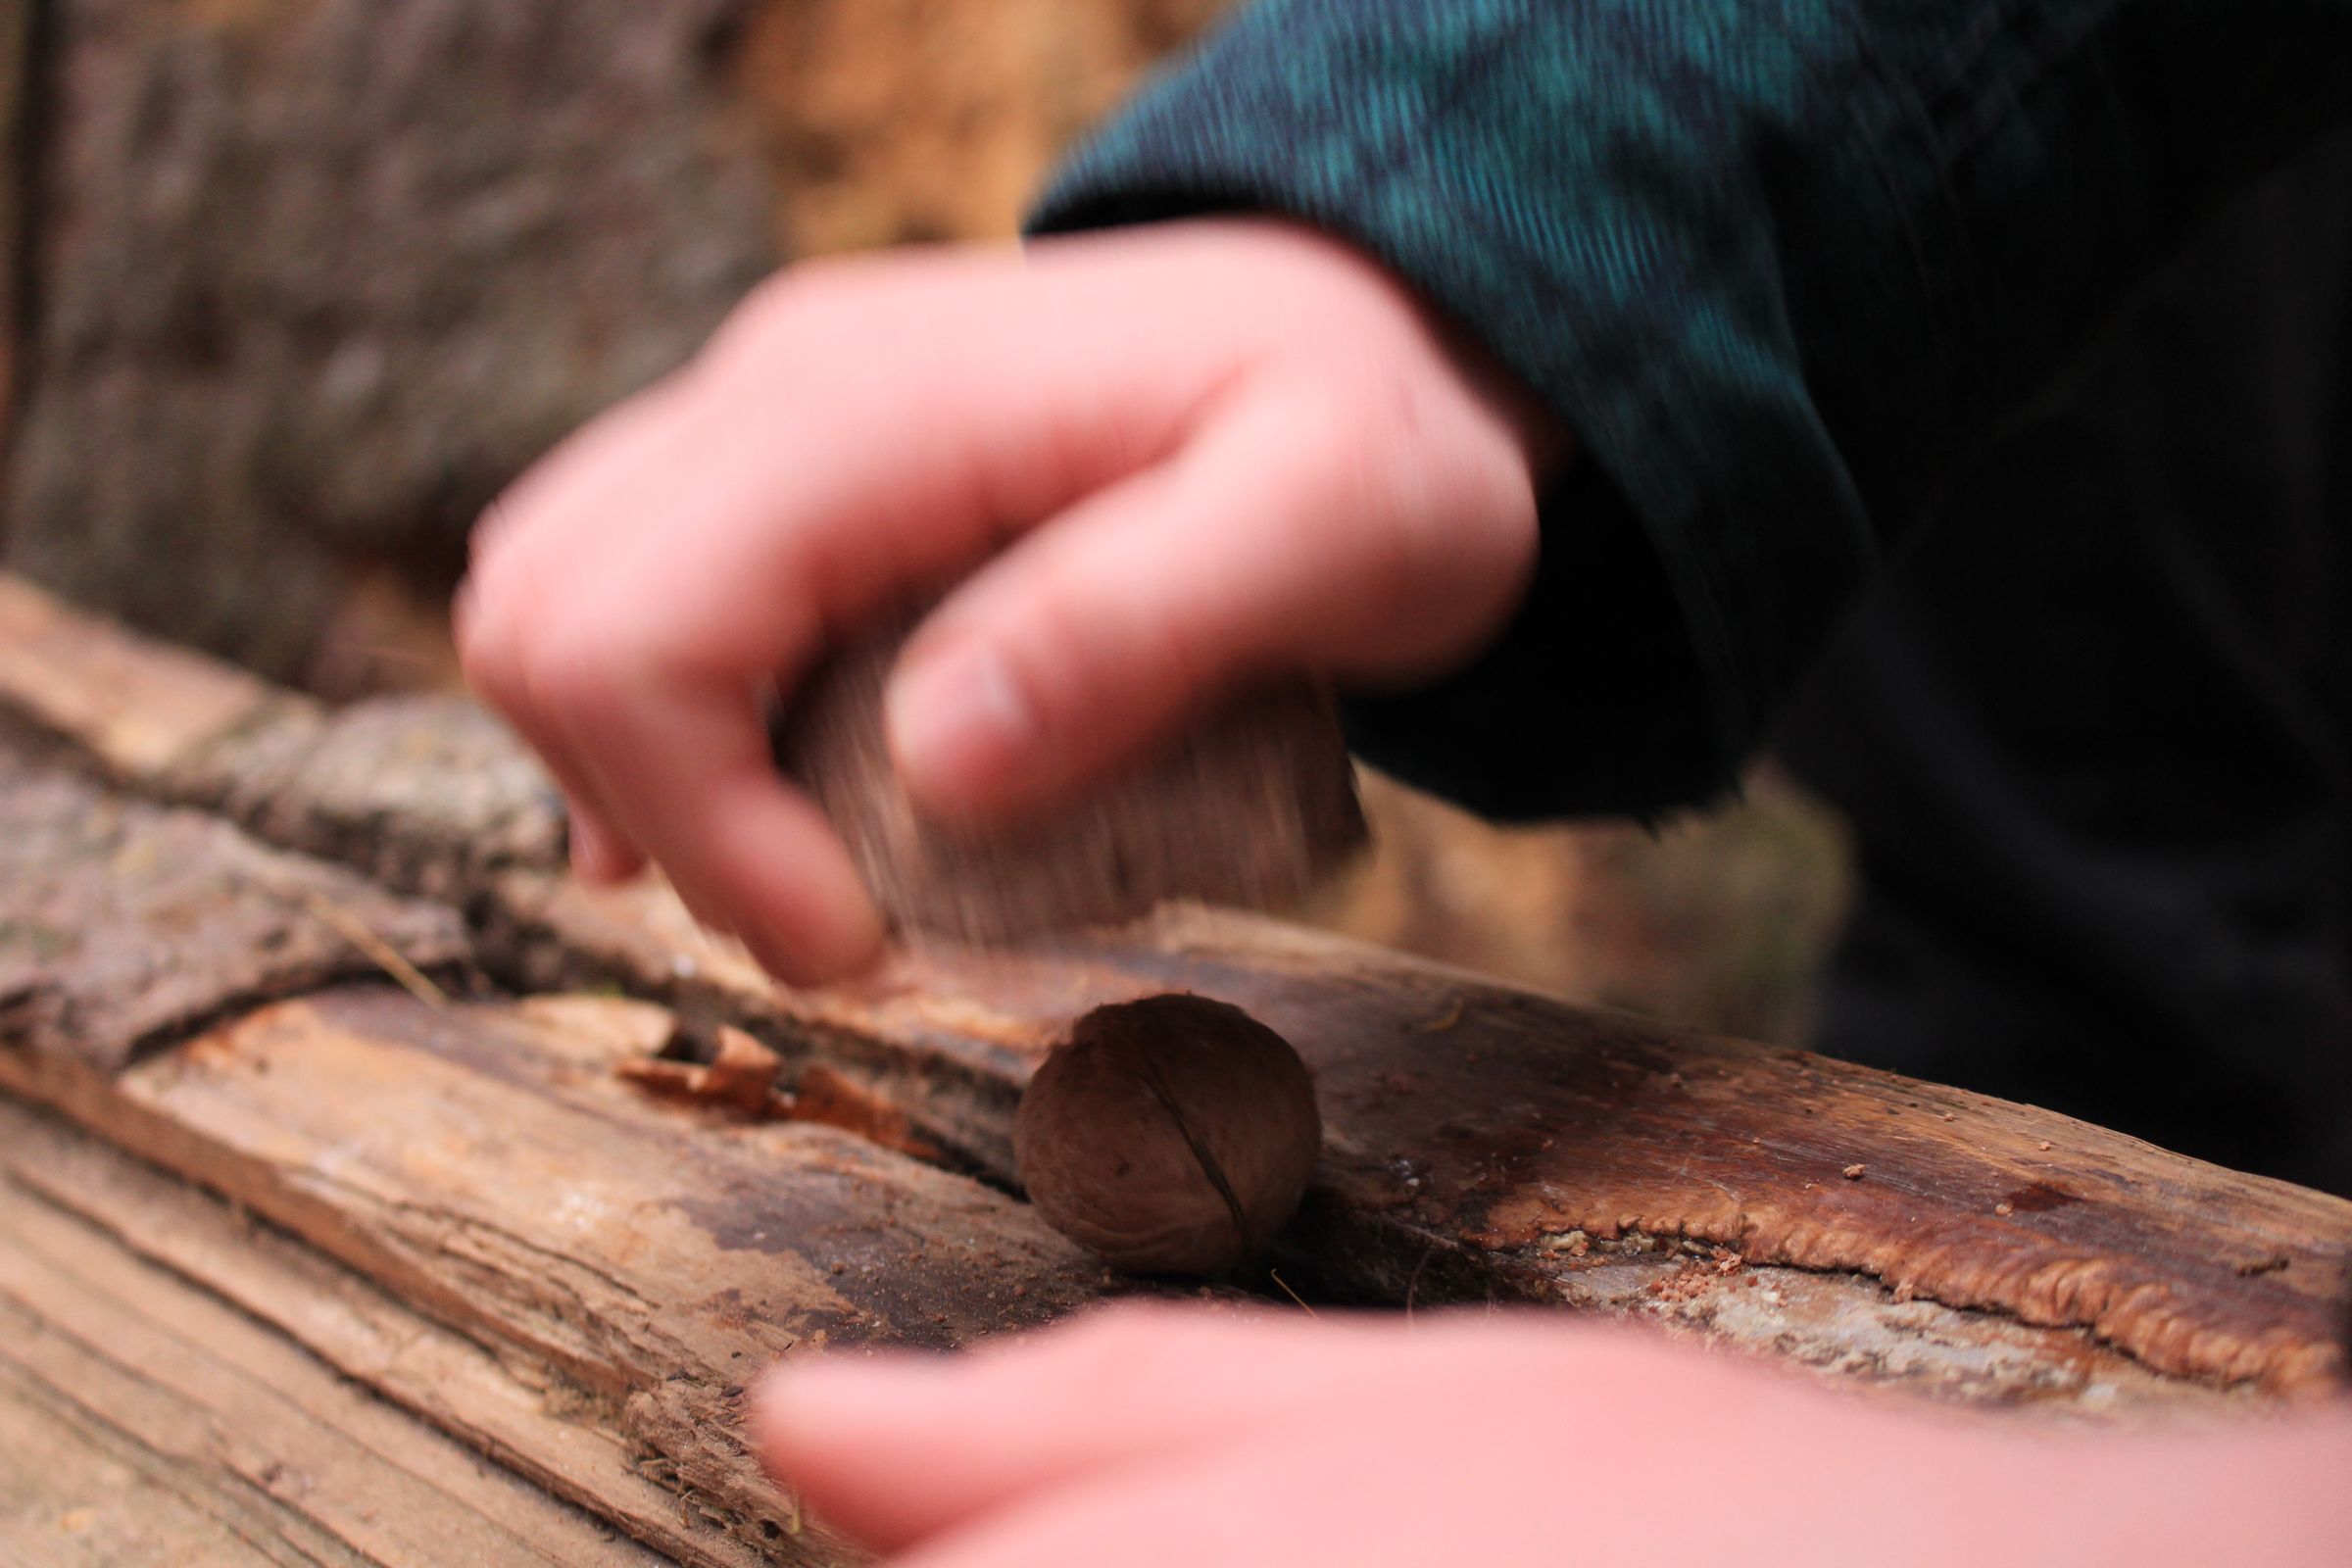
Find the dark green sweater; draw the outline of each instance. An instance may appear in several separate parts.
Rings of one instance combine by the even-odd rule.
[[[1283,213],[1344,235],[1388,264],[1513,368],[1575,431],[1582,456],[1545,503],[1543,559],[1531,600],[1494,650],[1436,690],[1349,705],[1354,741],[1370,761],[1498,816],[1654,811],[1705,799],[1728,785],[1829,623],[1933,488],[2225,198],[2327,127],[2352,118],[2352,0],[1261,0],[1143,94],[1054,180],[1034,221],[1045,232],[1238,210]]]

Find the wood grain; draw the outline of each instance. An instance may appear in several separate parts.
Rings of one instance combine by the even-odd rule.
[[[849,1555],[842,1544],[809,1530],[759,1473],[734,1433],[745,1380],[799,1347],[877,1343],[945,1348],[1042,1322],[1115,1291],[1100,1268],[1010,1198],[822,1126],[730,1122],[637,1094],[613,1074],[614,1051],[643,1036],[629,1027],[581,1027],[581,1009],[643,1004],[579,999],[550,1020],[544,1008],[486,1004],[435,1009],[389,986],[333,990],[266,1007],[111,1076],[73,1056],[0,1050],[0,1088],[39,1099],[334,1255],[402,1302],[610,1408],[612,1427],[698,1517],[781,1561],[832,1562]],[[642,1511],[591,1485],[582,1499],[625,1527],[641,1527]],[[462,1431],[439,1396],[416,1406]]]
[[[2010,1323],[2081,1333],[2107,1357],[2204,1382],[2312,1392],[2341,1381],[2352,1202],[2208,1165],[2054,1113],[1818,1057],[1669,1029],[1253,916],[1193,909],[1094,938],[982,953],[930,942],[857,985],[805,993],[772,987],[736,951],[700,933],[657,888],[592,894],[561,881],[516,874],[500,882],[486,961],[574,983],[612,981],[739,1024],[860,1073],[967,1164],[1011,1181],[1010,1117],[1029,1072],[1092,1005],[1187,989],[1240,1005],[1289,1037],[1316,1071],[1327,1135],[1324,1166],[1284,1250],[1294,1269],[1338,1297],[1376,1301],[1526,1298],[1700,1319],[1731,1340],[1790,1353],[1783,1327],[1743,1313],[1713,1322],[1719,1293],[1624,1291],[1627,1261],[1720,1246],[1749,1264],[1850,1276],[1872,1312],[1821,1306],[1844,1336],[1883,1323],[1872,1348],[1832,1334],[1803,1352],[1829,1367],[1900,1365],[1904,1379],[1973,1397],[2001,1397],[2002,1380],[1936,1370],[1898,1348],[1907,1303],[1927,1299],[1979,1314],[1964,1341],[2016,1343]],[[2042,1346],[2053,1366],[2082,1367],[2063,1339]]]
[[[733,1022],[778,1051],[788,1079],[818,1067],[898,1110],[952,1162],[1004,1179],[1011,1112],[1026,1075],[1075,1014],[1102,1002],[1188,987],[1241,1004],[1291,1037],[1318,1071],[1331,1143],[1305,1211],[1284,1242],[1290,1268],[1335,1298],[1413,1305],[1514,1298],[1632,1314],[1819,1368],[1841,1381],[1884,1380],[1960,1397],[2089,1411],[2209,1401],[2225,1386],[2278,1393],[2321,1388],[2340,1375],[2338,1329],[2352,1204],[2195,1163],[2066,1118],[1806,1056],[1668,1030],[1263,920],[1185,913],[1099,938],[988,955],[930,945],[856,987],[799,994],[771,988],[738,953],[700,934],[659,888],[591,895],[524,860],[469,865],[446,857],[474,919],[474,960],[513,989],[609,985],[671,1005],[691,1033]],[[393,880],[464,826],[390,809],[359,837],[318,844]],[[44,722],[87,750],[105,744],[106,715],[52,702]],[[301,819],[299,772],[270,789],[280,808],[250,819],[272,834]],[[366,1036],[347,1022],[315,1016],[299,1030]],[[164,1138],[186,1112],[172,1105],[146,1136]],[[138,786],[172,789],[170,770]]]
[[[2071,1118],[1794,1052],[1712,1038],[1585,1008],[1342,941],[1231,914],[1177,914],[1149,927],[1018,958],[929,950],[855,993],[804,1004],[828,1023],[974,1062],[1036,1061],[1086,1007],[1158,990],[1192,990],[1237,1004],[1291,1039],[1317,1073],[1328,1137],[1306,1249],[1356,1273],[1389,1277],[1430,1244],[1471,1250],[1496,1284],[1573,1277],[1580,1265],[1546,1249],[1548,1238],[1641,1234],[1721,1245],[1748,1261],[1869,1274],[1898,1297],[1999,1311],[2033,1324],[2079,1327],[2161,1372],[2284,1390],[2326,1388],[2342,1376],[2352,1202],[2204,1164]]]
[[[160,780],[172,765],[204,744],[280,712],[305,713],[311,705],[224,664],[163,645],[76,612],[21,579],[0,572],[0,701],[24,717],[69,736],[109,772],[127,779]]]
[[[322,1559],[316,1537],[297,1543],[286,1540],[286,1521],[257,1512],[246,1497],[196,1491],[144,1446],[0,1359],[0,1561],[50,1568],[256,1568],[261,1565],[351,1564],[348,1555]],[[0,1303],[0,1317],[22,1333],[14,1312]]]
[[[504,1568],[647,1568],[662,1559],[381,1399],[241,1310],[129,1250],[118,1237],[11,1181],[0,1182],[0,1433],[37,1419],[51,1439],[13,1456],[18,1495],[6,1509],[21,1560],[170,1564],[205,1561],[430,1565],[461,1561]]]
[[[616,1409],[516,1356],[504,1357],[412,1309],[368,1280],[245,1209],[131,1157],[54,1117],[0,1099],[0,1173],[18,1189],[97,1229],[122,1250],[222,1300],[299,1346],[325,1366],[558,1497],[583,1506],[666,1560],[712,1568],[744,1568],[761,1555],[723,1533],[639,1468],[642,1451],[621,1429]]]

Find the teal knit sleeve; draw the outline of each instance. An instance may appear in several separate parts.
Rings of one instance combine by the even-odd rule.
[[[1374,762],[1499,816],[1659,810],[1718,792],[1766,732],[1781,695],[1883,548],[1957,462],[2230,193],[2352,111],[2352,0],[1260,0],[1149,88],[1052,183],[1032,226],[1050,232],[1236,210],[1284,214],[1338,233],[1383,261],[1518,374],[1575,432],[1580,458],[1544,505],[1544,562],[1524,611],[1481,661],[1432,691],[1349,704],[1358,748]]]

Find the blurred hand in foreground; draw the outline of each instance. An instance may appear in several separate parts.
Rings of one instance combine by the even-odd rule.
[[[816,810],[772,769],[761,712],[830,647],[907,593],[961,582],[911,642],[888,693],[887,733],[910,790],[935,813],[975,820],[1041,809],[1250,679],[1303,672],[1367,684],[1410,684],[1466,660],[1498,630],[1524,590],[1536,550],[1535,466],[1551,437],[1521,400],[1436,328],[1399,284],[1343,245],[1277,221],[1175,223],[1010,249],[952,250],[808,265],[782,273],[745,305],[691,366],[584,429],[523,479],[484,520],[457,613],[469,678],[543,756],[569,800],[579,873],[612,881],[658,861],[701,921],[741,937],[771,973],[806,982],[853,970],[872,954],[878,925],[845,853]]]
[[[1526,1315],[1481,1318],[1215,1317],[1164,1308],[1110,1308],[1079,1324],[950,1358],[835,1353],[779,1370],[760,1389],[752,1428],[771,1469],[828,1520],[909,1568],[1377,1568],[1381,1565],[1641,1563],[1855,1568],[2131,1564],[2134,1568],[2316,1568],[2340,1563],[2352,1524],[2352,1412],[2328,1411],[2132,1434],[1934,1410],[1897,1396],[1835,1395],[1770,1370],[1633,1334]]]

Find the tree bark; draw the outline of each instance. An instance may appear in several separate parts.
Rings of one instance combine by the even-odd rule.
[[[130,0],[46,0],[24,203],[33,243],[18,293],[34,311],[24,326],[23,401],[9,469],[6,560],[17,569],[142,625],[286,678],[298,678],[355,575],[379,563],[446,588],[477,513],[531,458],[617,397],[676,366],[774,260],[774,198],[748,121],[732,109],[725,54],[753,0],[642,5],[629,0],[251,0],[187,8]]]

